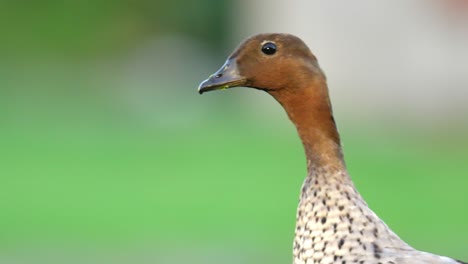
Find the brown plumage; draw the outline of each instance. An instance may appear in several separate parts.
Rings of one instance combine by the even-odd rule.
[[[304,42],[295,36],[284,34],[260,34],[245,40],[229,57],[221,69],[199,85],[199,92],[243,86],[264,90],[272,96],[281,104],[296,127],[305,149],[308,173],[302,188],[297,214],[293,254],[294,264],[333,263],[347,264],[351,263],[372,264],[442,263],[449,264],[461,263],[453,259],[415,250],[399,238],[367,205],[355,187],[347,172],[338,132],[334,120],[325,76],[320,68],[316,59]]]

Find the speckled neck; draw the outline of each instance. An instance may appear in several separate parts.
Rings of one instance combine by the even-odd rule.
[[[320,167],[310,171],[303,185],[297,213],[293,255],[294,255],[294,264],[319,263],[378,263],[386,259],[388,254],[394,251],[406,251],[413,250],[396,235],[371,211],[354,186],[350,178],[345,170],[339,171],[332,167]]]

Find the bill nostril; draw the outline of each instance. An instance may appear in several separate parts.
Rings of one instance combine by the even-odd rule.
[[[222,73],[218,73],[220,74],[215,75],[215,78],[220,78],[224,75]]]

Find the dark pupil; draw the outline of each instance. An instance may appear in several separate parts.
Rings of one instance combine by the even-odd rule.
[[[262,52],[267,55],[273,55],[276,51],[276,45],[273,43],[269,42],[265,44],[262,47]]]

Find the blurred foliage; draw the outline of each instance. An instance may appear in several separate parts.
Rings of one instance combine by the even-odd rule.
[[[207,0],[197,1],[154,1],[142,0],[130,1],[126,0],[68,1],[44,0],[46,1],[0,1],[0,29],[1,33],[0,52],[1,56],[12,56],[33,57],[41,55],[53,55],[78,57],[87,56],[99,56],[110,55],[127,50],[144,39],[155,35],[172,34],[190,35],[195,38],[202,39],[215,50],[220,49],[225,34],[224,30],[228,22],[225,16],[228,5],[226,1]]]

